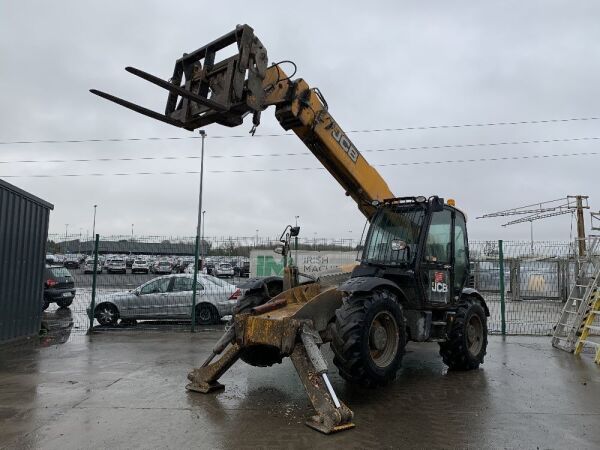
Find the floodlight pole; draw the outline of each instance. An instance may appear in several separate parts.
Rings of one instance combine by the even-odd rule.
[[[200,130],[199,133],[202,139],[201,146],[201,158],[200,179],[199,192],[198,213],[195,246],[193,282],[192,288],[193,292],[192,296],[191,315],[191,332],[195,332],[196,312],[196,304],[198,280],[198,273],[200,269],[198,262],[200,241],[202,220],[202,208],[203,186],[203,173],[204,151],[204,144],[206,133],[204,130]]]
[[[203,186],[203,173],[204,151],[204,146],[206,134],[205,130],[200,130],[199,133],[202,139],[201,144],[201,162],[199,188],[199,199],[198,208],[197,229],[196,236],[201,237],[202,212],[202,208]]]

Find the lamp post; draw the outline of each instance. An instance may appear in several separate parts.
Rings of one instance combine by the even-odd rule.
[[[93,219],[93,224],[92,235],[92,239],[95,239],[95,228],[96,218],[97,204],[96,204],[92,206],[94,207]]]
[[[202,208],[203,186],[203,173],[204,153],[204,149],[206,133],[204,130],[200,130],[199,133],[201,136],[201,166],[200,170],[199,191],[198,215],[197,224],[196,236],[200,237],[201,233],[202,215]]]
[[[132,222],[131,227],[131,240],[133,243],[134,237],[134,225]]]
[[[202,251],[201,252],[201,258],[203,262],[204,263],[206,248],[204,247],[205,233],[205,216],[206,210],[205,210],[203,211],[202,212],[202,232],[201,239],[200,243]]]
[[[191,331],[195,332],[196,311],[197,285],[199,266],[198,261],[201,230],[201,225],[203,224],[202,217],[203,177],[204,153],[204,149],[206,133],[204,130],[198,130],[201,137],[201,162],[199,186],[198,215],[196,233],[196,241],[194,259],[193,289],[191,311]]]
[[[70,224],[65,224],[65,254],[67,250],[67,241],[68,237],[67,239],[68,233],[68,225]]]

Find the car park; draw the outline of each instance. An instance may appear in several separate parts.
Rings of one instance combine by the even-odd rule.
[[[132,290],[109,294],[99,297],[94,312],[94,316],[101,325],[116,325],[119,319],[128,321],[135,320],[190,320],[191,316],[193,296],[193,277],[188,274],[174,274],[155,278]],[[203,325],[217,323],[225,316],[231,315],[236,304],[242,293],[236,286],[208,275],[199,274],[197,280],[198,284],[195,308],[196,323]]]
[[[132,274],[137,273],[143,273],[148,274],[150,269],[149,270],[149,265],[148,261],[141,259],[135,259],[132,264],[131,267],[131,272]]]
[[[62,266],[50,265],[45,266],[45,274],[43,298],[43,310],[47,309],[51,303],[56,303],[59,307],[64,308],[68,307],[71,305],[76,293],[73,279],[68,269]]]
[[[220,264],[216,264],[212,272],[212,276],[213,275],[216,277],[234,277],[234,270],[233,266],[229,263],[218,263]]]
[[[108,261],[107,270],[108,273],[121,273],[125,274],[126,272],[126,263],[124,259],[120,258],[113,258]]]
[[[93,258],[89,258],[85,261],[84,266],[84,274],[92,274],[94,270],[94,260]],[[102,261],[98,260],[96,268],[96,273],[102,273]]]

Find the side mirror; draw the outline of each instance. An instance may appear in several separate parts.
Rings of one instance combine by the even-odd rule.
[[[440,212],[444,210],[444,199],[437,196],[433,196],[429,198],[429,202],[430,208],[432,212]]]

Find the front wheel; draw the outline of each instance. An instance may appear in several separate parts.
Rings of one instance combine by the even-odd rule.
[[[102,304],[97,307],[96,308],[95,316],[98,320],[99,324],[103,326],[116,325],[119,318],[119,313],[115,306],[108,304]]]
[[[333,339],[331,345],[334,355],[334,364],[338,367],[340,375],[349,382],[369,386],[383,385],[395,379],[397,371],[400,367],[406,342],[405,324],[401,307],[398,302],[396,295],[386,290],[379,290],[368,293],[356,293],[344,298],[342,306],[336,311],[336,317],[333,329]]]
[[[218,312],[214,306],[210,304],[206,303],[202,303],[197,305],[195,315],[196,320],[196,324],[201,325],[209,325],[218,323],[220,318]]]
[[[485,312],[480,303],[476,299],[468,298],[459,303],[448,337],[447,341],[440,344],[440,354],[444,362],[450,369],[457,370],[470,370],[477,369],[484,361],[488,342],[487,337],[487,322]]]

